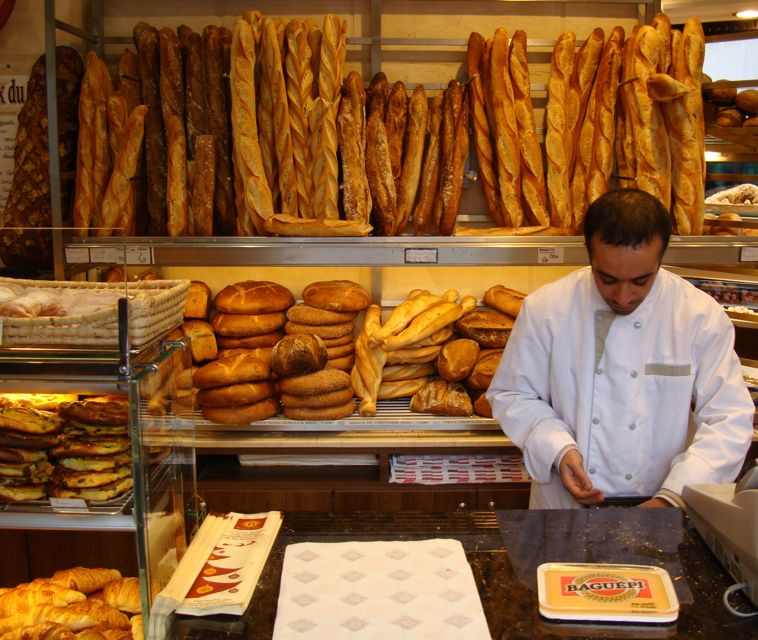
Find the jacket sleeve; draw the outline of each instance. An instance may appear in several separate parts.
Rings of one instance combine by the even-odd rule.
[[[549,482],[553,465],[559,453],[568,445],[576,445],[573,433],[569,426],[557,416],[550,404],[550,347],[551,337],[548,330],[540,331],[531,317],[527,298],[518,316],[499,364],[486,395],[492,409],[493,417],[497,420],[504,432],[523,453],[526,468],[533,481],[541,483]]]
[[[739,472],[752,439],[755,408],[744,381],[740,362],[733,348],[734,338],[734,327],[719,307],[709,316],[708,327],[700,330],[697,335],[707,337],[694,349],[693,358],[696,367],[693,390],[695,432],[689,447],[672,461],[671,469],[661,488],[681,496],[683,485],[697,483],[723,483],[733,481]]]

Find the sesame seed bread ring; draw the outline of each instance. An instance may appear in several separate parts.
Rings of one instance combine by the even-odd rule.
[[[327,355],[327,359],[330,360],[347,356],[354,353],[355,349],[354,341],[352,341],[343,345],[327,348],[326,349]]]
[[[347,335],[352,335],[354,327],[352,322],[330,325],[306,325],[289,321],[284,325],[285,333],[290,334],[310,334],[315,335],[321,338],[335,338]]]
[[[371,298],[368,292],[357,283],[347,280],[332,280],[315,282],[306,286],[302,293],[303,301],[311,306],[329,310],[342,311],[358,311],[365,310],[371,303]]]
[[[296,304],[288,309],[286,313],[288,320],[302,324],[311,325],[321,325],[340,324],[353,321],[357,315],[359,311],[337,311],[317,308],[301,302]]]
[[[330,407],[345,404],[353,398],[353,392],[351,388],[344,388],[331,392],[307,395],[295,395],[283,393],[280,398],[282,404],[285,408],[307,408]]]
[[[327,349],[333,348],[338,346],[342,346],[351,342],[354,346],[354,339],[352,333],[340,337],[334,338],[322,338],[324,345]]]
[[[295,302],[292,293],[285,287],[275,282],[249,280],[228,285],[218,292],[214,299],[214,303],[217,310],[222,313],[253,314],[271,313],[285,310]]]
[[[239,337],[235,338],[231,337],[217,336],[217,344],[220,349],[234,349],[238,348],[245,349],[254,349],[272,347],[284,336],[284,332],[280,330],[265,334],[253,336]]]
[[[273,398],[266,398],[266,399],[250,404],[231,407],[203,407],[201,410],[203,417],[208,421],[220,424],[246,424],[264,420],[277,414],[279,410],[279,404],[277,400]]]
[[[328,359],[325,368],[330,369],[335,369],[342,370],[348,372],[351,370],[355,363],[355,359],[354,354],[350,354],[340,358]]]
[[[279,380],[279,387],[281,392],[296,395],[309,395],[329,392],[345,388],[351,388],[350,377],[347,373],[338,369],[322,369],[322,370],[301,376],[296,376]]]
[[[200,390],[197,395],[197,403],[202,407],[224,407],[245,405],[261,401],[274,395],[274,383],[269,380],[241,383]]]
[[[355,401],[351,398],[348,402],[341,405],[314,408],[300,407],[284,407],[283,412],[287,418],[301,420],[335,420],[351,416],[355,409]]]
[[[280,329],[286,321],[286,314],[282,312],[274,312],[259,314],[238,314],[216,313],[211,322],[214,333],[218,336],[237,338],[269,334]]]

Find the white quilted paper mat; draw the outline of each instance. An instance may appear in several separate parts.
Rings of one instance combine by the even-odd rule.
[[[294,638],[325,639],[388,640],[392,638],[475,640],[491,638],[471,570],[460,542],[446,538],[418,541],[390,541],[326,543],[300,543],[287,546],[285,553],[273,640],[290,640]]]

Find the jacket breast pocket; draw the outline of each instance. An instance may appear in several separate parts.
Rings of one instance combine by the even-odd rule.
[[[654,413],[654,422],[660,425],[666,425],[687,424],[692,399],[694,378],[691,363],[650,363],[645,365],[645,379],[644,384],[647,408]]]

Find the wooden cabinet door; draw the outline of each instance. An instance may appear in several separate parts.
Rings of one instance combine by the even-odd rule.
[[[206,507],[209,512],[219,512],[224,513],[232,511],[243,513],[255,513],[272,510],[289,511],[307,511],[328,512],[332,511],[332,490],[328,488],[310,490],[304,487],[298,487],[255,489],[249,489],[231,482],[231,486],[224,488],[211,488],[198,484],[199,492],[206,503]]]
[[[515,509],[524,509],[528,508],[529,500],[529,483],[513,483],[513,485],[505,488],[479,488],[477,492],[477,509],[484,510]]]
[[[389,487],[385,488],[379,486],[361,490],[360,488],[348,489],[339,488],[335,489],[334,503],[335,512],[362,511],[417,511],[436,512],[453,511],[457,509],[471,509],[476,508],[476,489],[462,489],[458,487],[419,487],[415,488],[397,487]]]

